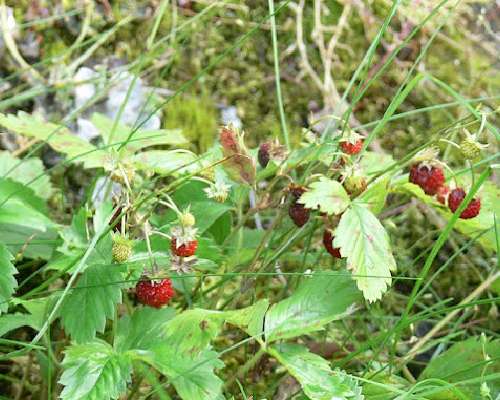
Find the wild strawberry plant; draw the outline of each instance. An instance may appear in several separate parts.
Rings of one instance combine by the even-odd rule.
[[[223,399],[496,399],[500,394],[500,342],[496,329],[475,329],[497,318],[498,267],[494,265],[469,266],[481,278],[477,288],[464,299],[441,298],[432,285],[457,257],[477,242],[490,261],[498,247],[498,189],[493,183],[494,158],[486,156],[485,134],[500,137],[492,122],[495,112],[473,107],[452,88],[426,71],[413,74],[418,58],[380,118],[362,125],[352,117],[355,106],[386,64],[368,73],[366,68],[399,5],[395,1],[341,99],[327,69],[323,83],[314,71],[306,70],[321,87],[329,117],[322,130],[312,122],[290,141],[281,95],[279,69],[275,71],[283,141],[271,134],[258,144],[252,134],[230,123],[213,132],[215,144],[199,154],[187,149],[189,141],[180,129],[149,129],[144,126],[154,113],[130,126],[120,120],[128,100],[124,100],[115,120],[97,111],[88,116],[98,135],[91,141],[74,134],[69,126],[24,111],[0,113],[0,126],[32,148],[28,155],[0,152],[0,367],[14,365],[24,357],[36,366],[37,378],[26,372],[22,380],[2,374],[0,379],[11,383],[31,392],[29,398],[59,398],[67,400],[148,399],[218,400]],[[442,87],[468,115],[464,121],[438,131],[423,145],[405,149],[404,157],[396,158],[381,150],[374,141],[391,120],[403,117],[395,112],[421,84]],[[439,227],[429,248],[415,259],[406,259],[406,249],[396,246],[399,236],[418,227],[398,217],[411,207],[420,207]],[[76,202],[65,201],[70,194],[54,185],[58,177],[72,168],[88,178]],[[37,156],[42,145],[65,157],[61,163],[47,169]],[[270,20],[275,67],[278,63],[275,12],[272,0],[269,14],[260,24]],[[444,262],[437,257],[448,238],[454,251]],[[148,52],[155,52],[155,37],[164,7],[148,41]],[[336,105],[344,103],[351,89],[352,104],[340,114]],[[304,33],[296,31],[303,65],[308,65],[301,42]],[[298,2],[293,9],[298,22],[303,16],[304,2]],[[395,50],[394,58],[415,33],[409,33]],[[153,99],[166,106],[180,91],[165,99]],[[315,13],[324,12],[319,1]],[[449,162],[451,152],[459,161]]]

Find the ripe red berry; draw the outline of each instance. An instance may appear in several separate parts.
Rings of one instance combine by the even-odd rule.
[[[177,246],[177,242],[175,237],[173,237],[171,241],[171,251],[176,255],[182,257],[189,257],[194,255],[196,251],[198,245],[198,241],[196,239],[188,242],[178,247]]]
[[[359,138],[354,144],[347,141],[342,141],[340,142],[340,146],[343,152],[347,154],[352,155],[358,154],[361,150],[363,146],[363,140]]]
[[[442,169],[438,167],[418,164],[414,164],[410,170],[410,182],[415,184],[419,186],[423,189],[425,193],[429,195],[433,195],[437,193],[438,189],[443,185],[445,181],[445,177]]]
[[[176,294],[172,286],[172,282],[169,278],[158,280],[153,280],[148,278],[144,278],[137,283],[136,288],[136,295],[139,302],[146,305],[157,308],[160,308],[169,302],[170,299]]]
[[[306,224],[309,219],[310,215],[310,210],[308,209],[303,205],[294,201],[290,206],[288,212],[291,219],[292,219],[296,226],[301,227]]]
[[[438,202],[444,205],[446,204],[446,202],[450,189],[447,185],[442,185],[444,186],[439,187],[436,194],[436,198]]]
[[[266,168],[270,160],[270,156],[271,144],[266,142],[260,145],[258,153],[258,161],[262,168]]]
[[[461,203],[466,196],[466,192],[461,188],[456,188],[449,193],[448,200],[448,206],[451,211],[454,212],[458,209]],[[464,209],[460,215],[460,218],[464,219],[468,219],[476,217],[479,214],[481,206],[481,202],[479,198],[473,198],[469,203],[467,207]]]
[[[323,244],[325,248],[330,255],[335,258],[342,258],[342,256],[340,252],[340,248],[334,248],[332,243],[334,238],[330,231],[331,230],[326,229],[324,232],[323,237]]]

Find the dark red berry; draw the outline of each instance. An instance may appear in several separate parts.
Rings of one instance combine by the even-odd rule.
[[[323,237],[323,244],[325,248],[330,255],[335,258],[342,258],[342,256],[340,252],[340,248],[334,248],[332,243],[334,238],[330,231],[331,230],[326,229],[324,232]]]
[[[442,185],[444,186],[439,187],[436,194],[436,198],[438,202],[444,205],[446,204],[446,202],[450,189],[447,185]]]
[[[448,200],[448,206],[451,211],[454,212],[458,209],[461,203],[466,196],[466,192],[461,188],[456,188],[449,193]],[[479,214],[481,206],[481,202],[479,198],[473,198],[469,203],[467,207],[464,209],[460,215],[460,218],[464,219],[468,219],[476,217]]]
[[[258,153],[258,161],[262,168],[266,168],[270,160],[270,156],[271,144],[269,143],[264,143],[260,145]]]
[[[303,205],[294,201],[290,206],[288,212],[291,219],[292,219],[296,226],[301,227],[306,224],[309,219],[310,215],[310,210],[308,209]]]
[[[347,141],[342,141],[340,142],[340,146],[343,152],[347,154],[352,155],[358,154],[361,150],[363,146],[363,140],[359,138],[354,144]]]
[[[182,257],[189,257],[194,255],[196,251],[198,245],[198,241],[197,240],[193,240],[181,245],[181,246],[177,247],[177,242],[175,236],[171,241],[171,251],[176,255]]]
[[[172,286],[172,282],[169,278],[158,280],[153,280],[148,278],[144,278],[137,283],[136,288],[136,295],[139,302],[146,305],[157,308],[160,308],[169,302],[169,300],[176,294]]]
[[[444,173],[442,169],[438,167],[418,164],[414,164],[410,170],[410,182],[415,184],[419,186],[423,189],[426,194],[431,195],[435,195],[440,187],[444,184],[445,180]]]

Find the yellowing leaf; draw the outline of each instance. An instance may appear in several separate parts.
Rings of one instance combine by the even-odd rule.
[[[319,181],[313,183],[309,186],[309,190],[303,194],[298,201],[301,204],[310,209],[315,209],[319,207],[319,210],[330,215],[342,213],[348,206],[350,202],[350,198],[342,185],[338,182],[322,176]]]
[[[347,268],[351,270],[358,287],[362,291],[365,298],[370,302],[378,300],[391,284],[391,271],[396,271],[396,263],[391,251],[388,234],[380,222],[369,209],[354,202],[351,206],[342,216],[336,231],[333,246],[341,248],[341,255],[347,258]]]

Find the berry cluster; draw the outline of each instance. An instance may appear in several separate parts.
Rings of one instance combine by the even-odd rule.
[[[443,169],[437,164],[431,161],[421,161],[411,165],[409,176],[409,181],[421,187],[424,192],[429,195],[435,195],[438,202],[444,205],[447,204],[449,209],[453,212],[457,210],[463,200],[466,196],[465,190],[459,187],[452,190],[445,184],[445,177]],[[468,219],[476,217],[480,213],[481,203],[480,198],[473,198],[465,209],[459,216],[463,219]]]

